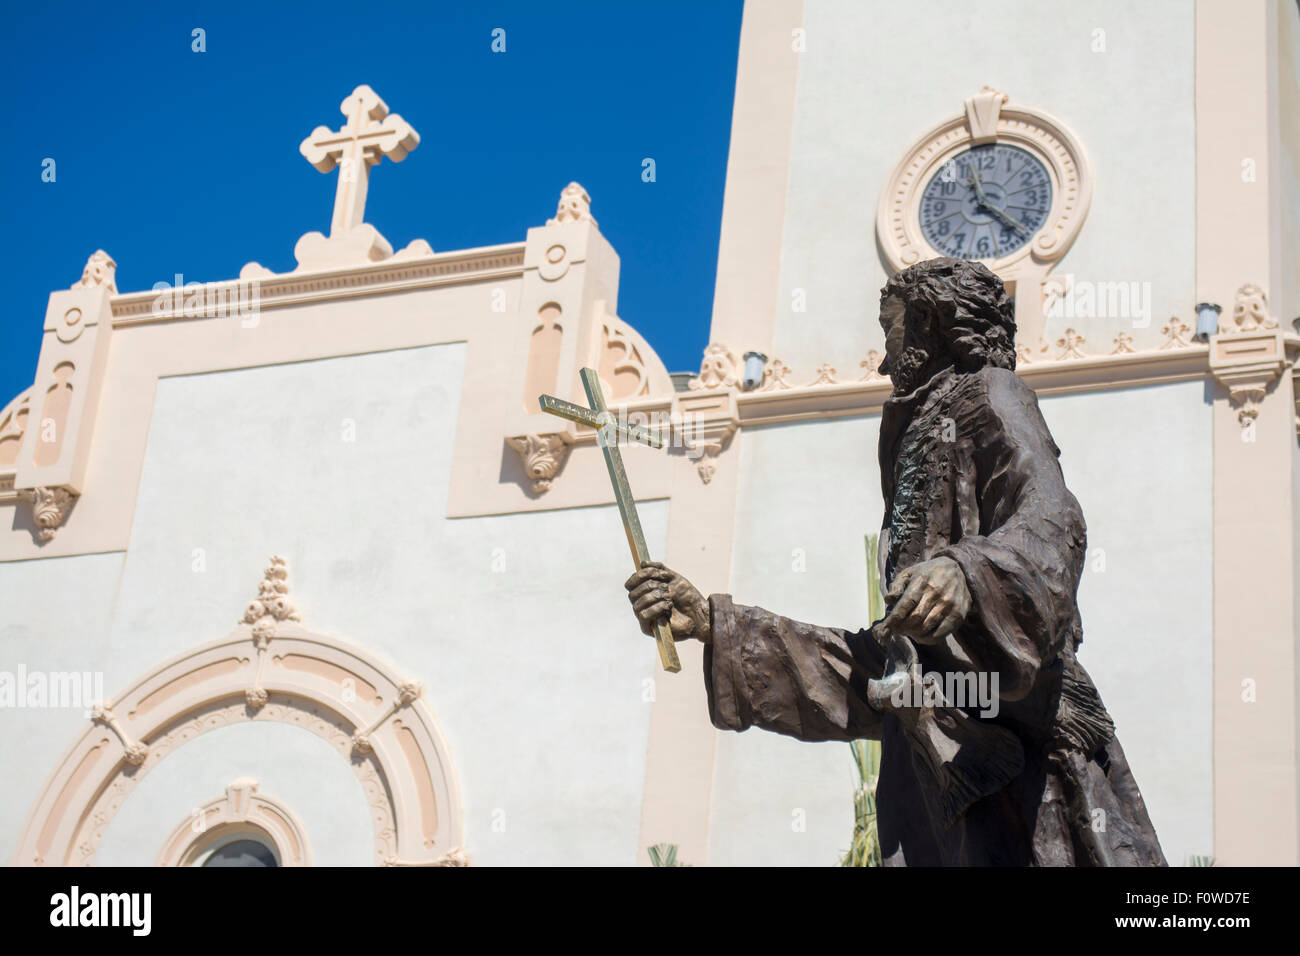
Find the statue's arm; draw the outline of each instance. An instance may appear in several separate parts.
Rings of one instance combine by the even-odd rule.
[[[756,607],[734,604],[729,594],[716,594],[709,596],[710,639],[704,649],[704,671],[711,722],[720,729],[743,730],[753,726],[807,741],[849,740],[880,737],[881,715],[866,702],[867,681],[884,673],[884,653],[868,630],[850,631],[801,623]]]

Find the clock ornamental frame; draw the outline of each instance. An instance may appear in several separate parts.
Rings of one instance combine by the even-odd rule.
[[[927,242],[920,224],[921,199],[926,186],[948,161],[974,146],[997,143],[1022,148],[1044,163],[1054,192],[1046,217],[1029,241],[1006,256],[979,260],[1001,277],[1016,300],[1017,350],[1022,359],[1033,361],[1047,358],[1046,299],[1066,291],[1063,281],[1047,277],[1077,238],[1090,208],[1093,186],[1092,166],[1081,141],[1065,124],[1045,112],[1009,102],[1007,95],[986,86],[980,93],[965,100],[963,112],[931,128],[911,145],[890,173],[878,203],[876,231],[878,246],[891,275],[917,262],[942,255]]]

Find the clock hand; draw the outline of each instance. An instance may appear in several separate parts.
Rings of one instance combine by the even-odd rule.
[[[982,178],[976,171],[972,170],[969,177],[968,182],[974,189],[978,206],[985,209],[996,219],[1004,225],[1017,231],[1023,236],[1028,236],[1029,232],[1023,224],[1000,209],[992,205],[982,187]]]
[[[1003,211],[989,205],[981,204],[998,220],[1006,226],[1013,229],[1022,235],[1027,237],[1029,234],[1027,227],[1014,218],[1010,216]]]

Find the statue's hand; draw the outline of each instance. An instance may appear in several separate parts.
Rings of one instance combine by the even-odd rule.
[[[667,617],[674,639],[681,640],[693,637],[707,644],[711,638],[710,612],[708,602],[694,586],[679,574],[667,568],[661,562],[647,562],[624,583],[643,633],[650,635],[655,621]]]
[[[902,635],[922,644],[935,644],[957,628],[965,618],[971,607],[971,596],[961,567],[951,558],[939,557],[904,569],[896,575],[885,595],[886,600],[893,603],[879,627],[887,633]]]

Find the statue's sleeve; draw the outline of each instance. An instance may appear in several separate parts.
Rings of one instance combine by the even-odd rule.
[[[867,629],[855,632],[800,623],[756,607],[734,604],[728,594],[714,594],[709,597],[712,637],[704,652],[704,671],[710,717],[716,728],[741,731],[753,726],[807,741],[851,740],[880,737],[880,714],[870,707],[866,698],[867,681],[882,675],[885,655]]]
[[[1076,593],[1086,553],[1086,528],[1078,502],[1065,486],[1056,446],[1038,408],[1035,393],[1010,370],[988,369],[985,374],[987,401],[970,412],[979,417],[975,437],[975,486],[982,533],[968,535],[938,553],[955,559],[962,568],[973,600],[968,620],[955,637],[977,669],[998,671],[1001,698],[1018,701],[1030,692],[1042,664],[1051,662],[1079,633]]]

